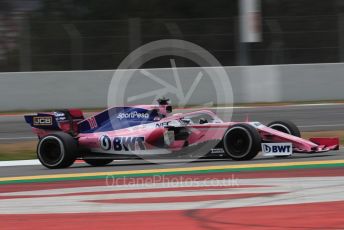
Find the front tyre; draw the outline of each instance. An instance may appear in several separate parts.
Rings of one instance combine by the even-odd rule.
[[[260,136],[258,132],[255,128],[248,124],[236,124],[228,129],[224,135],[223,140],[223,145],[225,152],[228,156],[234,160],[250,160],[254,158],[258,154],[261,149],[261,140]]]
[[[301,135],[300,131],[296,125],[292,122],[287,120],[282,120],[280,121],[275,121],[268,124],[267,126],[275,130],[292,135],[297,137],[301,137]]]
[[[51,134],[44,137],[39,141],[37,148],[37,156],[42,165],[50,169],[65,168],[70,166],[74,163],[78,149],[77,148],[77,142],[73,137],[68,134],[61,132]]]
[[[88,164],[92,166],[104,166],[112,162],[114,160],[110,159],[84,159],[84,161]]]

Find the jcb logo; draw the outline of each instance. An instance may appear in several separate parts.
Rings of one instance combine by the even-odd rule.
[[[33,124],[38,126],[43,125],[52,125],[52,117],[33,117]]]

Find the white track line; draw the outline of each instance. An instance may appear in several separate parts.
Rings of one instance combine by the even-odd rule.
[[[41,165],[41,164],[38,159],[33,159],[29,160],[20,160],[4,161],[0,161],[0,167],[17,166],[30,166]],[[130,160],[123,159],[119,160],[113,160],[116,162],[121,162],[132,161]],[[75,164],[86,163],[83,160],[77,160],[76,159]]]
[[[0,161],[0,167],[13,166],[30,166],[39,165],[41,164],[38,159],[35,159],[31,160],[23,160],[7,161]]]
[[[0,137],[0,140],[18,140],[33,139],[37,139],[37,137],[35,136],[31,136],[33,137]]]
[[[101,186],[72,188],[49,190],[42,190],[6,193],[0,195],[9,196],[18,196],[38,194],[38,197],[32,197],[12,199],[0,199],[0,214],[34,214],[99,213],[157,211],[213,209],[225,208],[229,209],[262,206],[302,204],[320,202],[335,202],[343,201],[344,188],[342,183],[344,177],[337,177],[325,177],[271,178],[243,179],[235,180],[233,185],[233,180],[218,180],[215,178],[206,179],[202,181],[189,181],[173,183],[149,183],[141,184],[141,187],[146,186],[150,189],[152,187],[156,189],[161,188],[168,188],[193,187],[187,191],[176,191],[170,190],[162,191],[146,190],[142,189],[138,192],[134,190],[130,192],[126,191],[118,193],[98,194],[79,194],[81,192],[100,191],[98,192],[109,191],[132,190],[132,187],[128,185],[122,186],[119,190],[118,186]],[[153,198],[157,199],[166,198],[187,197],[219,195],[230,195],[249,194],[258,192],[258,196],[236,199],[211,200],[183,202],[167,202],[163,200],[155,203],[126,202],[118,203],[108,203],[106,201],[126,199],[138,199]],[[220,188],[208,189],[203,186],[215,185],[219,186],[224,185],[234,186],[238,184],[242,185],[265,186],[256,188]],[[264,193],[280,193],[266,197]],[[54,195],[55,192],[59,197],[53,196],[41,197],[44,195]],[[95,203],[95,201],[105,201],[102,203]],[[77,192],[78,194],[69,194]]]

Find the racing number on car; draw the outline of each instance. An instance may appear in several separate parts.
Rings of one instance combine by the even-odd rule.
[[[96,120],[94,117],[92,117],[87,120],[91,129],[94,129],[98,127]]]
[[[106,151],[112,149],[115,151],[126,151],[145,150],[146,148],[144,140],[144,137],[115,137],[112,142],[111,140],[108,136],[104,135],[102,136],[101,136],[99,140],[101,148]]]

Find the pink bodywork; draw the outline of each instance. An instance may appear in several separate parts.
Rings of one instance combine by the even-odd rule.
[[[185,126],[188,130],[190,134],[187,140],[189,145],[193,145],[213,140],[221,141],[226,131],[235,124],[246,123],[254,126],[260,134],[262,141],[277,142],[287,142],[292,143],[294,152],[313,153],[339,149],[339,142],[338,138],[317,138],[312,141],[301,138],[278,131],[256,122],[223,122],[221,123],[191,124]],[[134,127],[102,133],[84,134],[79,134],[79,141],[80,145],[90,148],[99,148],[99,138],[105,134],[112,139],[116,137],[122,137],[141,136],[145,138],[147,149],[154,149],[156,146],[149,144],[154,142],[158,138],[162,137],[167,130],[165,127],[154,127],[153,124],[147,125],[142,125]],[[182,119],[182,118],[201,113],[216,117],[216,116],[213,112],[206,110],[203,110],[194,112],[174,115],[162,119],[154,124],[161,123]],[[183,148],[185,141],[175,141],[168,146],[172,151]]]
[[[156,122],[111,131],[88,133],[80,133],[76,135],[80,147],[86,148],[96,152],[105,153],[118,153],[115,151],[106,151],[101,148],[100,140],[102,136],[106,135],[110,140],[114,140],[114,138],[125,138],[144,137],[144,142],[145,150],[161,150],[161,148],[157,148],[154,143],[165,135],[169,128],[161,124],[168,124],[174,121],[179,121],[184,118],[199,114],[205,114],[216,119],[216,123],[194,124],[195,123],[185,124],[182,126],[188,131],[189,135],[186,140],[175,140],[164,147],[167,153],[182,149],[187,141],[188,146],[195,145],[209,141],[221,141],[226,131],[235,124],[239,124],[246,123],[251,125],[256,128],[260,135],[263,142],[287,142],[292,143],[294,152],[310,153],[323,152],[331,150],[335,150],[339,148],[339,142],[338,138],[315,138],[308,140],[284,133],[273,129],[261,124],[258,122],[223,122],[212,112],[208,110],[201,110],[199,111],[173,115],[162,118]],[[141,105],[137,108],[152,109],[159,109],[160,114],[166,115],[167,114],[165,106],[147,105]],[[39,137],[42,137],[52,132],[41,129],[32,128]],[[136,145],[139,143],[135,143],[132,145]]]

